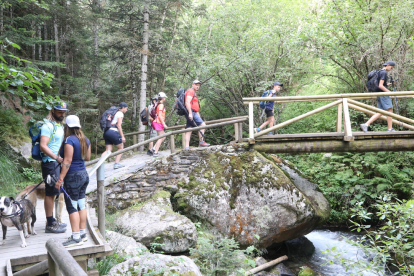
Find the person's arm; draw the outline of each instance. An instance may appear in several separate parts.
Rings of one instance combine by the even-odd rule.
[[[58,180],[55,185],[56,188],[60,190],[61,185],[63,184],[63,180],[65,177],[71,165],[73,157],[73,146],[67,143],[64,146],[64,158],[62,167],[59,179]]]
[[[89,161],[91,157],[91,146],[89,143],[87,154],[85,158],[85,161]]]
[[[382,91],[386,92],[390,92],[391,91],[387,89],[384,85],[384,81],[382,78],[379,83],[379,86],[378,86]]]
[[[191,102],[193,97],[192,97],[189,95],[186,96],[185,104],[189,115],[188,116],[188,117],[191,121],[193,119],[191,107]]]
[[[123,144],[124,143],[126,142],[126,140],[123,133],[122,126],[123,117],[120,117],[120,119],[119,117],[116,125],[121,136]]]
[[[48,142],[49,144],[50,137],[46,136],[41,136],[40,143],[40,149],[42,152],[44,154],[48,156],[53,159],[55,159],[58,163],[62,163],[64,159],[57,154],[54,154],[50,148],[48,146]]]
[[[168,127],[169,126],[167,126],[163,117],[164,116],[157,116],[160,120],[160,121],[166,130]],[[160,106],[159,110],[164,110],[165,108],[163,104],[161,105],[160,103],[159,108]],[[158,112],[163,112],[161,111],[160,111]]]

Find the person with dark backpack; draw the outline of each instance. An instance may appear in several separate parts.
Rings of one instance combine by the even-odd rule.
[[[128,105],[124,102],[120,102],[117,112],[109,112],[114,108],[111,108],[103,113],[101,120],[101,128],[102,126],[102,120],[106,121],[108,127],[105,127],[103,137],[105,141],[106,150],[102,155],[103,156],[107,150],[108,151],[112,151],[113,145],[117,146],[117,150],[122,150],[126,141],[123,133],[122,126],[124,115],[128,109]],[[120,154],[115,157],[114,169],[118,169],[126,166],[119,163],[119,162],[123,154]]]
[[[375,73],[376,72],[372,72],[368,75],[367,88],[372,92],[391,92],[388,88],[388,81],[387,83],[388,78],[387,73],[391,71],[395,67],[396,63],[393,61],[388,61],[383,64],[383,68]],[[377,97],[378,108],[389,112],[393,112],[393,106],[391,98],[388,96]],[[380,113],[375,113],[366,123],[359,125],[364,132],[368,132],[368,126],[383,115]],[[388,132],[392,132],[397,131],[392,128],[392,117],[387,117]]]
[[[264,111],[267,117],[266,121],[258,128],[254,129],[256,133],[261,131],[265,126],[269,125],[269,127],[273,127],[274,121],[275,121],[274,114],[274,101],[267,101],[269,102],[260,101],[259,104],[262,109],[264,109]],[[283,84],[277,81],[273,83],[273,90],[269,90],[264,92],[261,97],[276,97],[277,94],[283,86]],[[274,133],[270,132],[267,134],[271,135]]]

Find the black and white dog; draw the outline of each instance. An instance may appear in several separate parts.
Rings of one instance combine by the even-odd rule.
[[[27,247],[25,239],[30,237],[26,228],[25,224],[31,220],[31,231],[32,235],[37,235],[33,227],[36,220],[36,210],[32,203],[28,200],[24,199],[19,202],[14,201],[14,197],[0,197],[0,219],[2,227],[3,235],[3,240],[0,245],[5,244],[6,235],[7,231],[7,227],[11,227],[15,226],[18,230],[22,241],[21,247]]]

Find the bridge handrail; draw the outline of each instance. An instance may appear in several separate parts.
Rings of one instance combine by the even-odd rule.
[[[72,276],[74,275],[79,276],[87,276],[87,274],[76,261],[66,248],[62,244],[62,243],[54,239],[50,239],[46,242],[46,246],[48,253],[49,275],[53,276],[57,275]]]
[[[232,120],[244,118],[248,118],[247,114],[246,116],[242,116],[227,118],[215,120],[207,121],[204,123],[207,125],[224,122]],[[143,131],[142,131],[127,133],[123,135],[125,136],[129,136],[133,135],[144,134],[150,132],[147,130]],[[184,128],[187,126],[185,125],[176,125],[178,126],[174,126],[168,127],[168,130],[179,129]]]
[[[251,97],[243,98],[243,102],[246,104],[252,102],[257,105],[259,101],[271,101],[280,102],[285,101],[289,102],[300,101],[304,101],[327,100],[334,100],[346,98],[351,99],[355,99],[368,98],[382,96],[414,96],[414,91],[401,91],[397,92],[384,92],[362,93],[358,93],[336,94],[320,95],[298,96],[264,97]]]

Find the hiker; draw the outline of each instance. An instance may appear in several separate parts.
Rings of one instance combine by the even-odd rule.
[[[269,101],[265,103],[265,107],[264,111],[267,117],[266,121],[258,128],[255,129],[255,133],[257,133],[261,131],[265,126],[269,125],[269,128],[273,127],[275,119],[274,116],[274,101]],[[265,97],[276,97],[277,93],[280,91],[283,86],[283,84],[277,81],[273,83],[273,90],[270,90],[267,94],[266,92]],[[274,133],[270,132],[267,134],[271,135]]]
[[[157,131],[152,128],[152,124],[153,120],[151,116],[148,116],[149,120],[148,121],[149,132],[150,136],[149,137],[150,139],[153,138],[157,137]],[[154,97],[150,98],[151,103],[148,107],[148,114],[150,114],[152,109],[157,105],[158,96],[152,96]],[[153,155],[153,151],[151,149],[153,148],[154,144],[153,142],[150,142],[148,148],[147,154],[151,156]]]
[[[164,134],[165,132],[164,130],[168,128],[165,122],[165,115],[166,111],[164,103],[167,97],[165,93],[161,91],[158,95],[158,103],[156,106],[156,116],[153,122],[152,123],[152,128],[156,131],[158,136]],[[152,155],[154,157],[160,156],[159,155],[158,151],[162,143],[165,139],[165,137],[164,137],[156,141],[155,147],[151,149]]]
[[[189,88],[185,93],[185,106],[187,110],[186,119],[187,119],[186,128],[190,128],[200,126],[204,126],[206,125],[200,116],[199,111],[199,103],[196,92],[198,91],[201,85],[201,81],[195,79],[192,84],[192,88]],[[203,140],[203,136],[205,131],[204,129],[199,131],[199,147],[206,147],[211,145],[207,143]],[[185,132],[185,150],[189,150],[190,141],[192,132]]]
[[[378,72],[377,80],[378,86],[377,92],[392,92],[388,88],[387,78],[388,79],[387,73],[391,71],[395,67],[396,63],[393,61],[388,61],[383,64],[383,68]],[[390,96],[380,96],[376,98],[378,103],[378,108],[393,113],[393,105]],[[368,132],[368,126],[382,116],[383,114],[379,113],[375,113],[366,123],[359,125],[364,132]],[[395,132],[392,126],[392,117],[388,116],[387,117],[388,132]]]
[[[111,127],[107,130],[105,132],[103,136],[105,141],[106,150],[102,155],[102,157],[105,153],[107,151],[111,151],[114,144],[118,151],[124,148],[124,144],[126,140],[123,133],[122,126],[124,115],[128,109],[128,105],[124,102],[119,103],[119,108],[114,117],[111,123]],[[121,158],[122,154],[120,154],[115,157],[114,169],[118,169],[126,166],[119,163]]]
[[[66,111],[68,111],[67,106],[65,102],[61,102],[61,104],[55,105],[46,118],[47,122],[41,128],[40,149],[42,153],[42,158],[41,167],[43,180],[49,175],[59,175],[61,167],[58,163],[63,163],[63,158],[59,156],[59,150],[62,144],[64,135],[63,124],[63,119],[64,121]],[[61,191],[53,186],[45,185],[45,194],[44,205],[47,221],[45,229],[45,233],[65,233],[67,224],[63,223],[59,223],[53,216],[54,201],[55,197],[59,197]]]
[[[63,247],[71,247],[81,245],[87,240],[86,233],[86,224],[87,216],[85,194],[89,181],[89,177],[85,167],[85,160],[89,162],[91,155],[91,148],[89,139],[84,134],[81,129],[79,118],[75,115],[71,115],[66,118],[64,141],[60,153],[63,158],[63,163],[59,178],[55,184],[55,188],[60,190],[64,182],[65,200],[66,208],[68,213],[72,230],[72,234],[67,241],[63,242]]]

